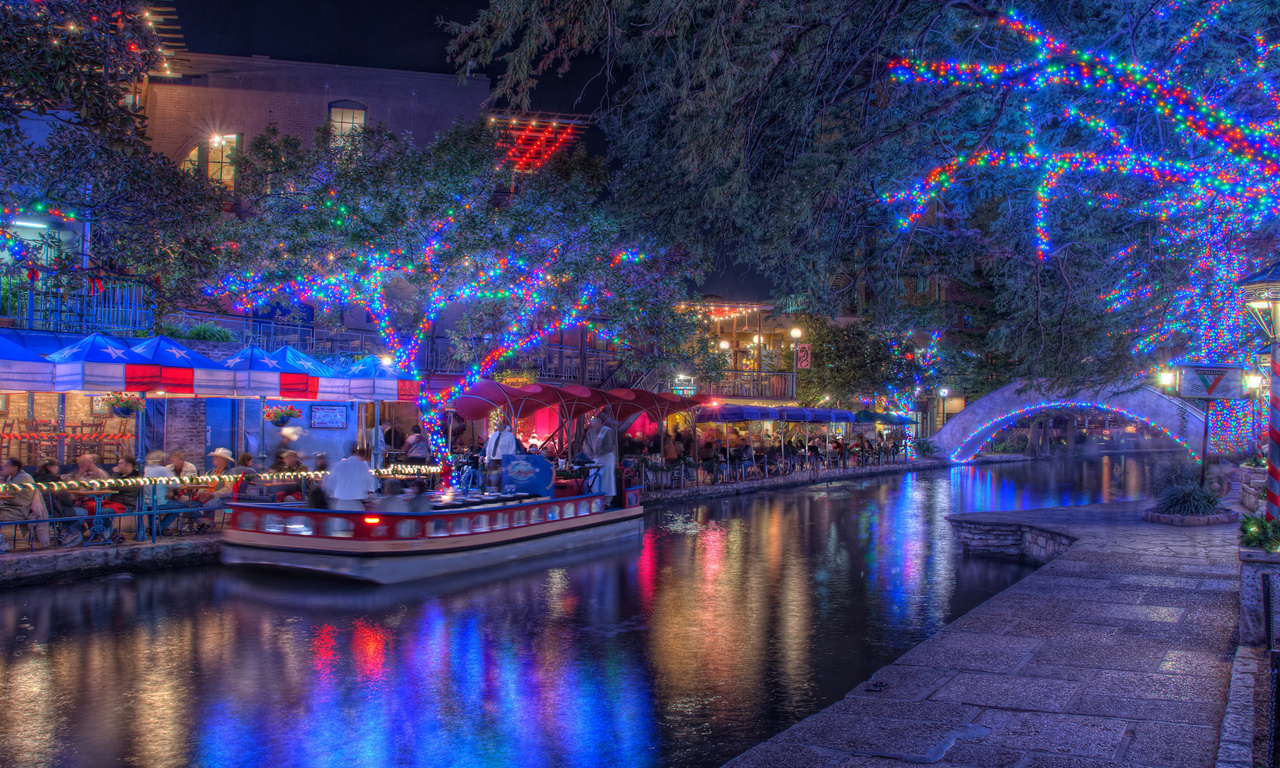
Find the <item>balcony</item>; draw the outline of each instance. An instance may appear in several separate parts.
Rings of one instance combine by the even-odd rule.
[[[103,278],[95,281],[77,280],[78,286],[68,280],[42,275],[33,280],[20,271],[0,277],[0,325],[31,330],[86,334],[103,332],[126,336],[151,329],[154,318],[145,300],[145,288],[141,283],[122,278]]]
[[[697,386],[697,394],[707,395],[724,398],[750,398],[757,399],[790,400],[795,399],[795,374],[790,372],[753,371],[731,370],[725,371],[722,379],[715,383],[700,382]]]
[[[548,344],[543,344],[524,353],[517,354],[503,363],[500,370],[528,370],[536,373],[538,381],[558,384],[585,383],[590,387],[605,381],[617,366],[617,354],[610,351],[587,349],[585,359],[585,374],[582,351],[579,347]],[[436,373],[461,374],[465,367],[455,356],[449,339],[437,338],[434,345],[423,344],[426,351],[426,369]],[[481,350],[487,348],[486,344],[481,343],[477,345]]]
[[[288,345],[308,353],[347,353],[359,355],[380,354],[385,349],[377,333],[343,328],[329,328],[309,324],[185,310],[164,316],[165,322],[187,328],[207,323],[229,331],[236,336],[236,342],[245,345],[253,344],[269,351]]]

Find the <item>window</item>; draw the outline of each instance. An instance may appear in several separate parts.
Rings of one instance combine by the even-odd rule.
[[[357,129],[365,128],[366,106],[357,102],[347,101],[331,102],[329,110],[330,129],[333,136],[343,136]]]
[[[323,527],[325,536],[334,537],[352,537],[354,534],[354,523],[344,518],[331,517],[324,520]]]
[[[241,146],[240,134],[224,134],[214,136],[207,142],[198,145],[192,149],[181,165],[183,169],[199,174],[203,171],[209,179],[218,183],[229,189],[234,188],[235,170],[232,160],[233,152]]]
[[[915,279],[915,293],[923,293],[926,291],[928,284],[928,277],[919,274]]]
[[[233,186],[235,169],[232,163],[232,154],[238,147],[237,135],[230,135],[216,136],[210,140],[207,164],[208,178],[229,188]]]

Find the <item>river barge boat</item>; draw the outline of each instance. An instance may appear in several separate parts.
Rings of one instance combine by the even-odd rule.
[[[519,560],[636,539],[643,533],[643,508],[638,502],[638,492],[623,493],[628,507],[609,507],[603,495],[593,494],[563,498],[537,497],[526,494],[494,494],[466,497],[442,496],[434,510],[424,513],[387,513],[308,508],[299,504],[230,503],[231,515],[221,544],[222,563],[325,573],[357,580],[386,584],[432,578],[503,565]]]

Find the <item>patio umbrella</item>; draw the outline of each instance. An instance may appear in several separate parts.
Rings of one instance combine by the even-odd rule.
[[[161,381],[161,368],[149,359],[135,352],[123,340],[96,333],[48,356],[48,360],[54,364],[54,389],[61,392],[76,391],[107,392],[144,392],[159,388]]]
[[[11,393],[18,392],[48,392],[53,390],[55,365],[39,355],[6,338],[0,337],[0,390]]]
[[[350,400],[350,381],[329,366],[318,361],[295,348],[284,346],[269,355],[283,365],[305,371],[316,380],[316,400]]]
[[[276,358],[257,346],[249,346],[225,361],[224,365],[235,373],[235,387],[237,396],[277,399],[317,399],[318,381],[307,369]]]
[[[394,401],[409,402],[416,401],[420,391],[420,384],[416,379],[393,364],[371,354],[363,358],[342,372],[349,381],[350,397],[355,400],[378,401]]]
[[[882,415],[867,409],[862,409],[855,414],[854,423],[884,423],[882,419]]]
[[[224,365],[208,358],[163,336],[158,336],[141,342],[132,348],[134,352],[160,366],[160,381],[158,394],[171,395],[191,395],[209,397],[232,397],[235,391],[235,374]]]

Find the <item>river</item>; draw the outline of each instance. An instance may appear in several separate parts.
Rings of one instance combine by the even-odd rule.
[[[1158,454],[992,465],[875,477],[703,502],[656,505],[641,542],[441,584],[375,587],[210,566],[0,591],[0,766],[88,766],[298,768],[382,766],[699,768],[715,766],[841,697],[883,665],[1032,569],[961,554],[944,516],[956,512],[1084,504],[1141,497]]]

